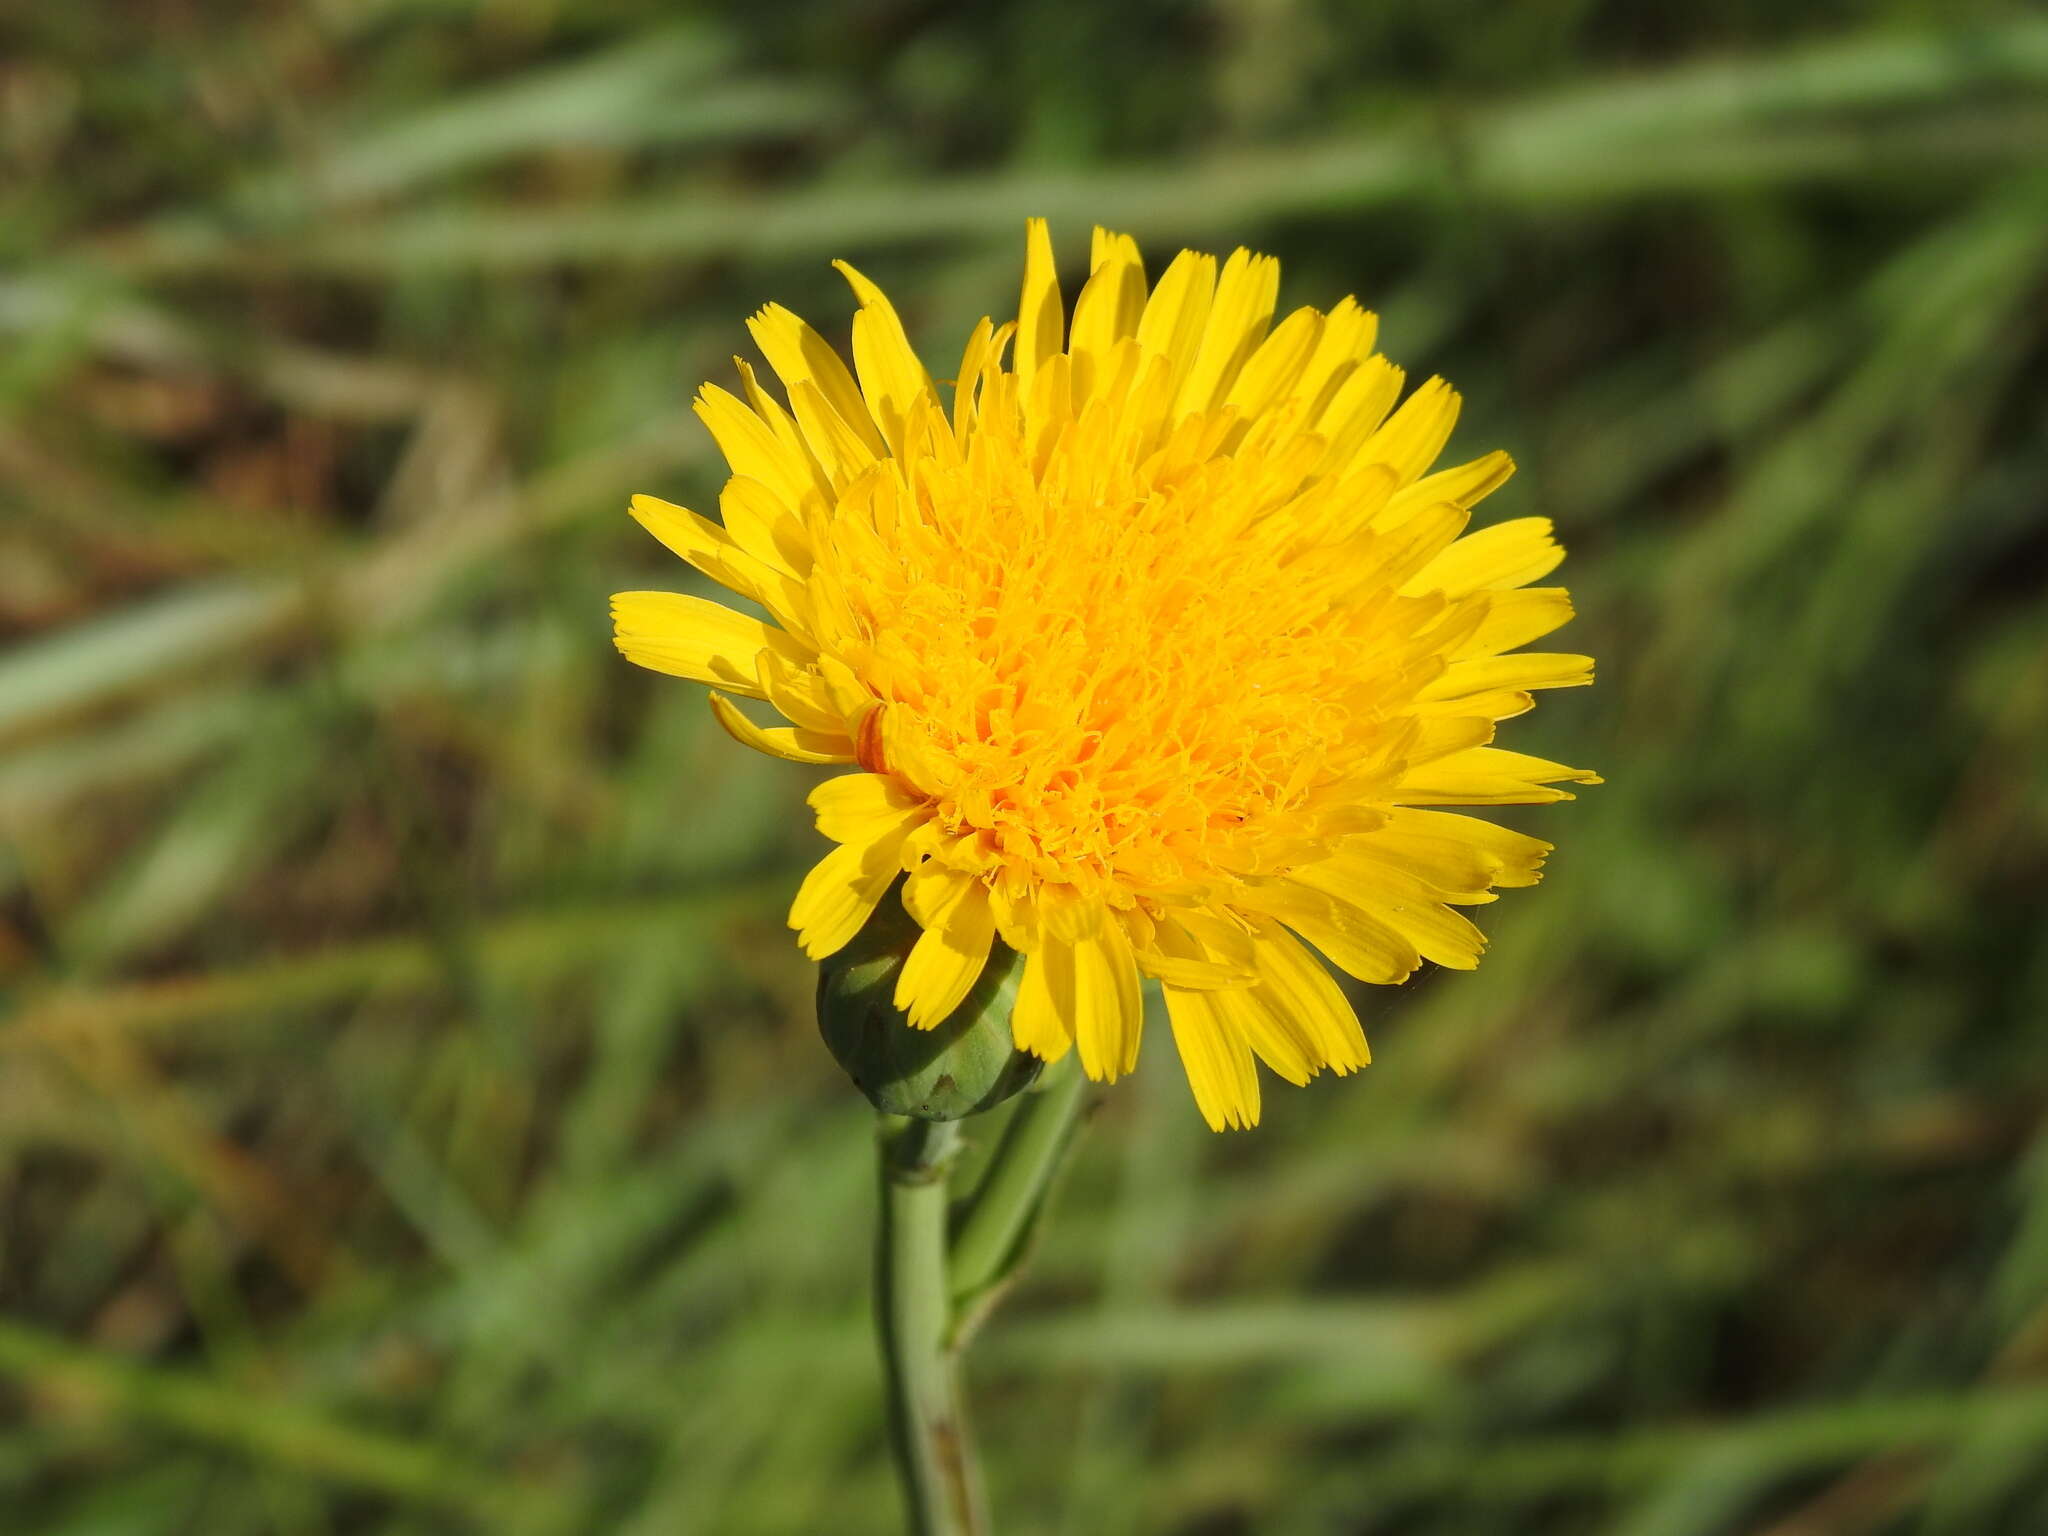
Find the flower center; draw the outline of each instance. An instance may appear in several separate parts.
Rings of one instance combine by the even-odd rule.
[[[819,558],[854,622],[843,658],[887,706],[888,767],[932,797],[962,859],[1128,906],[1133,898],[1196,900],[1240,877],[1273,872],[1321,851],[1325,808],[1396,772],[1401,735],[1390,712],[1412,699],[1418,679],[1373,659],[1430,608],[1371,581],[1358,539],[1327,536],[1345,489],[1312,477],[1322,441],[1263,423],[1256,456],[1232,451],[1242,427],[1227,409],[1164,423],[1101,398],[1050,430],[1017,408],[1008,376],[995,376],[967,433],[938,452],[890,461],[842,502],[839,534]]]

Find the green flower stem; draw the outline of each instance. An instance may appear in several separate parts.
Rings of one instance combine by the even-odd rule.
[[[1087,1081],[1071,1058],[1049,1069],[1036,1088],[1022,1097],[957,1228],[951,1251],[951,1297],[955,1313],[956,1348],[1018,1269],[1051,1183],[1077,1127]]]
[[[961,1143],[958,1123],[883,1117],[881,1124],[881,1215],[876,1257],[876,1306],[889,1398],[891,1432],[913,1536],[985,1536],[988,1526],[959,1390],[947,1272],[948,1178]]]
[[[1047,1073],[1038,1088],[1022,1096],[972,1198],[949,1232],[949,1179],[961,1145],[960,1124],[883,1116],[880,1123],[881,1216],[876,1255],[876,1309],[888,1389],[891,1433],[913,1536],[987,1536],[987,1515],[959,1385],[959,1358],[975,1326],[995,1304],[1020,1267],[1063,1154],[1074,1136],[1087,1083],[1070,1062]]]

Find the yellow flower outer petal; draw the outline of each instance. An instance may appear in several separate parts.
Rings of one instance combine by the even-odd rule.
[[[751,720],[725,695],[714,690],[708,694],[711,709],[720,726],[737,742],[767,755],[798,763],[811,764],[847,763],[854,760],[853,743],[844,736],[827,734],[796,727],[764,727]]]

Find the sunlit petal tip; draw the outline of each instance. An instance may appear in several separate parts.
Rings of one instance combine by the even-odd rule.
[[[864,306],[878,303],[887,304],[886,296],[880,288],[850,263],[842,259],[834,259],[831,264],[842,276],[853,290],[859,302]]]
[[[658,517],[678,509],[673,503],[646,493],[633,493],[629,500],[629,514],[642,521],[652,517]]]

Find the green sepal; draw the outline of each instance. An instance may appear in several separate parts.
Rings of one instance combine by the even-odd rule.
[[[1030,1086],[1043,1069],[1041,1060],[1014,1047],[1010,1023],[1024,958],[997,940],[979,978],[960,1005],[934,1029],[914,1029],[893,1002],[898,974],[923,929],[901,907],[901,881],[886,895],[862,930],[844,949],[820,963],[816,1001],[820,1032],[832,1054],[868,1099],[882,1113],[946,1122],[986,1111]]]

